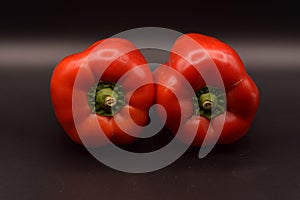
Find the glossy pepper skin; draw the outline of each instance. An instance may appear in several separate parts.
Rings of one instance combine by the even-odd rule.
[[[157,91],[156,102],[164,107],[167,114],[166,126],[175,134],[178,129],[178,125],[180,122],[180,117],[182,117],[183,129],[185,133],[185,138],[178,138],[184,141],[189,137],[192,137],[191,130],[198,130],[192,144],[194,146],[201,146],[206,136],[209,141],[216,141],[221,144],[227,144],[235,142],[244,136],[249,129],[253,120],[259,104],[259,91],[254,82],[247,73],[243,64],[239,56],[230,46],[215,38],[195,33],[189,34],[185,34],[178,38],[173,45],[168,63],[166,64],[172,69],[181,74],[189,83],[194,91],[194,97],[197,93],[196,99],[199,105],[195,105],[192,94],[185,94],[185,89],[178,77],[178,75],[171,70],[163,70],[157,67],[155,75],[155,82],[160,83],[156,87]],[[222,90],[219,83],[207,85],[202,75],[210,76],[211,67],[208,62],[212,62],[217,67],[224,85]],[[213,103],[217,103],[220,110],[216,116],[209,116]],[[214,95],[214,100],[207,92],[206,87],[212,88],[217,91]],[[177,100],[174,95],[173,91],[177,91],[183,98]],[[223,128],[221,126],[221,117],[225,119]],[[222,133],[218,135],[214,130],[220,129]],[[182,101],[183,108],[181,110],[178,101]],[[209,123],[212,127],[208,133]],[[199,110],[205,111],[206,113],[199,113]],[[162,86],[167,85],[168,87]]]
[[[98,126],[100,125],[105,136],[113,142],[117,144],[127,144],[132,142],[136,138],[134,136],[139,134],[140,130],[136,128],[136,124],[143,126],[148,123],[148,109],[153,103],[155,95],[155,89],[153,84],[153,77],[144,57],[136,48],[132,43],[124,39],[116,38],[110,38],[98,41],[83,51],[66,57],[57,65],[53,72],[50,83],[50,88],[51,98],[57,120],[71,139],[77,143],[82,144],[82,138],[84,137],[86,146],[96,147],[104,145],[106,142],[100,138],[99,130]],[[149,83],[137,88],[136,84],[143,83],[147,80]],[[77,95],[75,104],[72,97],[74,90]],[[126,128],[132,135],[128,135],[119,125]],[[79,116],[77,120],[77,126],[75,126],[74,115]],[[115,89],[120,91],[119,93],[111,91]],[[79,129],[82,135],[77,134]],[[80,82],[75,85],[75,80]],[[114,105],[116,110],[112,112]],[[116,88],[116,82],[118,87]]]

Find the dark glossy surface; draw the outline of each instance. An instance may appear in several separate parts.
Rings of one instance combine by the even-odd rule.
[[[260,70],[256,69],[248,70],[260,89],[261,95],[261,101],[259,109],[249,133],[241,140],[234,144],[226,146],[216,146],[210,154],[202,160],[197,158],[198,149],[194,148],[189,149],[183,156],[174,163],[167,167],[158,171],[144,174],[129,174],[113,170],[103,165],[95,159],[82,147],[73,143],[64,133],[54,117],[49,95],[49,82],[52,71],[52,66],[34,69],[25,67],[19,68],[1,68],[0,75],[1,106],[0,119],[1,123],[0,130],[1,135],[0,146],[0,199],[94,199],[212,199],[300,199],[300,147],[299,120],[300,108],[299,77],[300,71],[294,70]]]

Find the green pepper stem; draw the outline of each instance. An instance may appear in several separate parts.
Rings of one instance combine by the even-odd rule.
[[[197,96],[193,97],[196,114],[207,118],[210,119],[225,112],[225,106],[226,102],[225,97],[225,93],[214,87],[205,87],[196,92],[196,95]]]
[[[111,109],[112,106],[116,104],[118,97],[118,95],[110,88],[103,88],[96,92],[95,100],[96,104],[98,104],[101,108],[106,109]]]
[[[92,112],[94,112],[99,115],[106,116],[112,116],[122,108],[125,104],[125,99],[124,92],[121,86],[115,83],[111,82],[98,81],[100,82],[97,85],[93,86],[88,93],[88,101]]]
[[[217,97],[213,94],[209,92],[207,93],[201,94],[199,98],[200,107],[203,109],[207,110],[211,110],[218,105],[218,101]]]
[[[111,107],[115,105],[117,101],[116,98],[115,98],[111,96],[107,96],[105,99],[105,105],[109,106],[110,107]]]
[[[211,100],[207,100],[203,102],[202,107],[202,108],[207,110],[211,110],[214,104]]]

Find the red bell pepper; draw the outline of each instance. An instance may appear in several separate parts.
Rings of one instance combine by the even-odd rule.
[[[77,143],[82,144],[82,138],[86,141],[84,144],[90,146],[100,146],[106,143],[99,133],[99,124],[106,137],[116,144],[128,144],[134,140],[133,135],[138,135],[141,130],[137,128],[136,124],[143,126],[148,123],[148,109],[153,104],[155,93],[155,88],[153,84],[153,77],[145,59],[138,49],[130,42],[124,39],[113,38],[109,38],[97,42],[82,52],[68,56],[59,63],[52,74],[50,86],[51,98],[56,117],[68,136]],[[143,85],[137,88],[137,85],[144,82],[148,82],[148,84]],[[121,127],[126,127],[125,132]],[[129,136],[126,131],[131,131]],[[73,118],[77,115],[77,121]],[[73,99],[75,93],[78,95]],[[79,135],[79,129],[81,134]]]
[[[209,144],[215,141],[222,144],[227,144],[232,143],[240,139],[248,130],[253,120],[259,104],[259,92],[254,82],[247,73],[243,64],[238,54],[228,45],[215,38],[195,33],[190,33],[182,36],[177,39],[173,45],[168,63],[167,64],[171,70],[157,68],[155,74],[155,82],[158,83],[156,87],[156,103],[161,104],[165,109],[167,115],[166,126],[175,134],[178,130],[179,123],[183,123],[183,128],[184,136],[179,139],[185,141],[189,138],[194,137],[191,130],[197,130],[196,136],[192,141],[194,146],[202,146],[205,136]],[[223,88],[216,82],[212,81],[207,86],[204,76],[215,76],[210,73],[211,69],[211,61],[216,67],[223,82]],[[175,71],[182,75],[189,83],[193,89],[193,93],[187,93],[183,85]],[[180,94],[180,99],[176,99],[174,91]],[[181,109],[178,101],[182,101],[182,107]],[[218,135],[215,130],[222,130]],[[224,123],[221,123],[222,116]],[[209,77],[213,81],[214,77]],[[210,125],[212,128],[208,131]]]

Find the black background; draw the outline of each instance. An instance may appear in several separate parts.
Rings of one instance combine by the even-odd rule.
[[[158,171],[142,174],[132,174],[116,171],[101,164],[82,147],[71,142],[55,119],[49,95],[49,83],[52,71],[59,61],[56,57],[50,58],[51,62],[46,62],[38,66],[32,66],[29,61],[37,59],[33,53],[28,59],[10,63],[0,61],[1,123],[0,130],[1,135],[0,146],[0,199],[173,199],[300,199],[299,125],[300,99],[299,88],[300,62],[292,62],[287,58],[276,55],[272,56],[272,52],[264,52],[271,56],[269,62],[262,63],[254,56],[240,55],[246,58],[247,70],[258,86],[261,96],[259,109],[248,134],[235,144],[225,146],[217,145],[205,159],[197,159],[198,148],[191,148],[173,164]],[[1,5],[0,20],[1,24],[0,41],[26,41],[26,44],[36,41],[48,41],[81,40],[86,47],[96,40],[133,28],[151,26],[168,28],[183,32],[198,32],[217,37],[233,44],[254,41],[260,51],[264,41],[280,41],[285,48],[282,53],[286,55],[293,54],[295,44],[299,44],[299,14],[296,5],[288,1],[281,2],[225,1],[221,3],[213,1],[181,2],[128,1],[118,2],[85,1],[37,2],[24,1],[20,2],[9,2]],[[272,50],[273,45],[263,47]],[[73,48],[74,52],[82,49]],[[277,66],[275,60],[281,61]]]
[[[276,2],[260,1],[196,1],[174,2],[163,1],[159,2],[153,1],[104,1],[92,0],[82,2],[81,1],[35,1],[7,2],[1,6],[1,34],[21,36],[43,37],[58,36],[65,35],[66,37],[79,36],[106,34],[109,36],[112,34],[133,28],[150,26],[170,28],[183,32],[191,32],[195,31],[217,36],[229,34],[247,34],[258,37],[262,34],[273,34],[271,35],[291,34],[297,36],[299,32],[298,20],[299,16],[298,7],[293,1]]]

